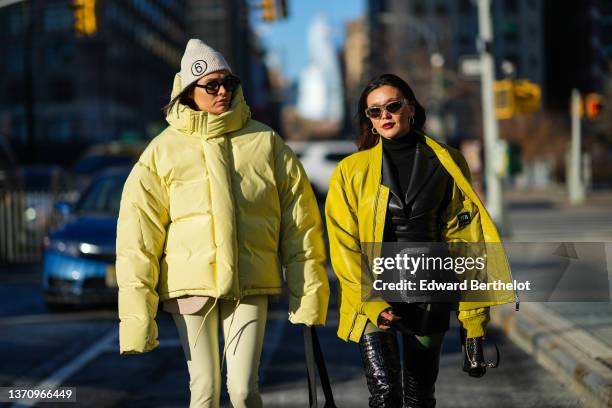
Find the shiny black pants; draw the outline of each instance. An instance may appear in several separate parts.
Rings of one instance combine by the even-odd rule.
[[[359,345],[366,376],[367,385],[370,393],[369,406],[374,407],[410,408],[417,407],[435,407],[436,401],[434,396],[435,384],[439,369],[439,362],[443,333],[430,336],[419,336],[401,335],[403,350],[403,359],[400,355],[396,333],[392,331],[375,331],[363,335]]]

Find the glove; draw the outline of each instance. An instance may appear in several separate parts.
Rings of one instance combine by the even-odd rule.
[[[487,365],[484,359],[483,345],[482,345],[484,337],[478,337],[474,338],[468,338],[463,341],[463,354],[464,358],[463,371],[467,372],[472,377],[481,377],[485,375]]]

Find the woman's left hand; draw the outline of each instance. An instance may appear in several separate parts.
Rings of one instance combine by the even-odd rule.
[[[463,370],[473,377],[481,377],[485,375],[487,365],[484,358],[483,343],[484,337],[477,337],[473,338],[466,338],[464,345],[464,361]]]
[[[377,324],[379,328],[386,330],[390,329],[392,323],[395,321],[401,320],[401,317],[398,316],[394,314],[391,308],[389,308],[381,312],[378,318]]]

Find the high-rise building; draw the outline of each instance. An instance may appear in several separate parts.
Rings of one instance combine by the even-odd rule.
[[[371,76],[381,72],[394,72],[408,81],[428,111],[430,130],[445,136],[448,141],[470,137],[480,133],[480,92],[478,80],[468,81],[460,75],[460,63],[463,58],[470,57],[479,58],[477,45],[479,28],[477,2],[470,0],[368,0],[369,37],[371,46],[367,66]],[[490,3],[494,30],[492,49],[495,58],[496,78],[512,77],[529,79],[543,87],[546,85],[545,76],[544,30],[543,26],[544,0],[495,0]]]
[[[366,77],[366,62],[369,49],[369,42],[366,18],[360,18],[349,22],[345,25],[346,37],[343,52],[343,58],[346,107],[349,121],[352,121],[356,116],[357,105],[361,89],[365,85]]]
[[[371,35],[379,37],[386,34],[386,39],[371,43],[378,49],[375,54],[382,54],[381,47],[394,58],[376,58],[392,65],[411,66],[420,65],[422,61],[418,56],[424,55],[423,61],[427,62],[432,54],[439,53],[443,58],[444,66],[456,70],[461,57],[477,54],[478,14],[475,2],[468,0],[438,0],[434,1],[416,0],[370,0]],[[543,9],[541,0],[496,0],[491,3],[494,31],[494,46],[493,50],[498,66],[498,76],[502,76],[501,62],[508,61],[514,65],[516,76],[529,79],[539,84],[543,82],[544,66],[542,16]]]
[[[244,93],[254,118],[262,121],[276,128],[279,128],[279,107],[272,91],[268,75],[268,69],[265,63],[265,53],[252,29],[249,21],[250,5],[246,0],[187,0],[187,32],[190,37],[200,39],[223,54],[235,74],[241,78]]]
[[[557,1],[547,0],[545,10],[546,18],[545,22],[546,30],[546,92],[550,107],[562,111],[567,111],[571,89],[576,88],[584,93],[593,92],[601,92],[605,86],[605,81],[610,72],[612,59],[612,1],[606,0],[589,0],[579,1],[563,0]]]
[[[577,88],[584,92],[600,91],[609,73],[612,56],[612,0],[493,0],[491,12],[494,32],[493,51],[496,63],[496,75],[498,79],[508,76],[527,79],[541,86],[545,108],[566,110],[571,88]],[[457,70],[462,56],[477,55],[478,17],[476,2],[469,0],[372,0],[368,1],[370,36],[372,46],[369,59],[370,70],[408,71],[417,86],[422,72],[433,72],[428,65],[427,56],[435,52],[443,54],[445,68]],[[511,72],[501,68],[508,66],[503,62],[510,62]],[[425,74],[425,83],[429,80]]]
[[[246,78],[250,75],[252,50],[254,45],[252,39],[253,37],[249,22],[249,6],[246,0],[187,0],[188,11],[187,16],[187,30],[190,37],[200,39],[223,54],[234,72],[242,78]],[[247,97],[251,96],[250,81],[243,81],[243,87]]]
[[[11,134],[13,144],[31,147],[61,143],[91,143],[118,139],[128,136],[149,135],[165,124],[160,109],[169,99],[173,75],[179,68],[181,55],[186,42],[185,27],[185,0],[48,0],[44,2],[34,0],[0,8],[0,122],[5,130]]]

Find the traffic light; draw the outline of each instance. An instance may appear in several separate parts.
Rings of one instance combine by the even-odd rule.
[[[515,81],[508,79],[503,80],[495,81],[494,85],[495,103],[496,117],[499,119],[509,119],[516,115],[533,113],[541,109],[541,89],[538,85],[527,80],[517,80]]]
[[[541,106],[541,90],[538,85],[527,80],[517,80],[514,84],[514,92],[516,107],[516,112],[520,114],[526,114],[533,113],[540,110]]]
[[[272,22],[276,20],[277,16],[276,4],[276,0],[262,0],[261,2],[262,16],[262,20],[266,22]]]
[[[514,89],[512,80],[506,79],[505,80],[495,81],[494,85],[495,103],[495,110],[497,119],[508,119],[514,116],[515,110],[515,104]]]
[[[586,115],[588,119],[593,120],[597,119],[602,109],[602,99],[600,95],[596,93],[591,93],[586,96],[585,101],[585,109]]]
[[[74,14],[74,25],[75,31],[79,34],[88,36],[97,33],[96,0],[73,0]]]

